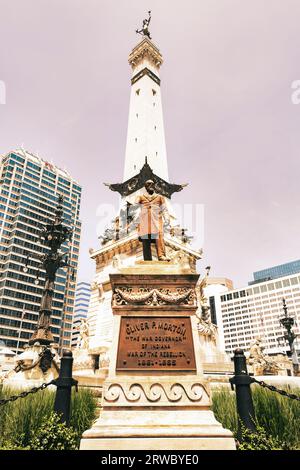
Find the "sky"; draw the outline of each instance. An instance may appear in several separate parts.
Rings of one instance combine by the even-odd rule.
[[[300,170],[300,105],[292,102],[292,83],[300,79],[299,21],[300,15],[300,0],[163,0],[125,0],[0,0],[0,84],[5,84],[6,102],[0,105],[0,155],[21,146],[66,169],[83,187],[81,218],[83,222],[79,278],[90,281],[95,271],[94,263],[89,257],[89,248],[100,248],[97,232],[98,219],[97,210],[101,204],[117,203],[118,196],[104,186],[102,182],[121,182],[123,173],[129,104],[131,71],[127,61],[130,52],[140,38],[135,34],[148,10],[152,10],[151,33],[165,60],[160,73],[170,181],[176,183],[188,182],[189,186],[173,196],[174,204],[204,204],[203,259],[199,266],[201,272],[206,265],[211,265],[211,276],[231,278],[237,288],[252,280],[252,272],[299,258],[300,220],[299,178]]]

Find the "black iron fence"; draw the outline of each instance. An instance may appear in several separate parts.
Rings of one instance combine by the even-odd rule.
[[[243,426],[253,432],[256,432],[256,426],[255,411],[252,398],[251,388],[251,384],[255,383],[261,386],[288,398],[295,400],[300,401],[300,396],[286,391],[258,380],[254,377],[248,374],[245,354],[242,349],[237,349],[234,354],[234,376],[229,379],[233,391],[235,386],[238,421],[238,436],[241,436]],[[60,415],[61,422],[65,422],[68,426],[70,421],[71,395],[72,387],[75,386],[77,392],[77,381],[72,378],[73,357],[71,351],[64,351],[62,356],[58,378],[26,391],[22,391],[19,395],[14,395],[0,400],[0,407],[8,403],[45,389],[50,385],[54,385],[57,387],[54,405],[54,411]]]
[[[300,396],[292,393],[289,393],[285,390],[279,389],[273,385],[269,385],[263,381],[259,381],[254,377],[249,375],[247,369],[246,358],[243,349],[235,349],[233,360],[234,362],[234,371],[235,375],[229,379],[233,391],[235,386],[238,421],[238,437],[241,437],[242,428],[243,426],[253,432],[256,432],[256,425],[255,412],[252,397],[251,388],[251,384],[255,383],[274,392],[281,394],[281,395],[294,400],[300,401]]]
[[[16,401],[18,399],[27,397],[29,394],[33,394],[45,389],[51,385],[55,385],[57,387],[54,405],[54,411],[59,414],[61,422],[65,422],[68,427],[70,421],[71,399],[71,391],[73,386],[75,386],[77,392],[77,386],[78,382],[72,378],[73,357],[71,351],[64,351],[62,356],[58,378],[42,384],[29,390],[23,391],[20,394],[11,396],[0,400],[0,407],[10,402]],[[16,372],[21,371],[20,367]]]

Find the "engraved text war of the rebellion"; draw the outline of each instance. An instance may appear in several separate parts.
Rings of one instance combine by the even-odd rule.
[[[190,318],[186,317],[175,318],[171,317],[129,317],[121,317],[121,322],[118,354],[117,359],[117,370],[145,370],[154,369],[192,371],[196,369],[191,327]]]

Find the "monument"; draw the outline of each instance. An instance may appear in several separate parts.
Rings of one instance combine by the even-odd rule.
[[[83,433],[80,449],[235,449],[235,444],[231,432],[225,429],[216,420],[211,409],[211,397],[209,381],[204,378],[200,359],[200,342],[197,327],[197,318],[195,314],[197,307],[195,287],[199,276],[177,265],[162,261],[138,261],[133,267],[123,268],[110,276],[113,293],[112,304],[114,319],[113,342],[110,352],[110,363],[108,376],[104,383],[102,410],[100,417],[90,430]]]
[[[146,34],[141,33],[143,38],[134,48],[129,56],[129,63],[132,69],[131,90],[126,150],[123,182],[106,184],[111,191],[118,193],[121,197],[121,206],[112,223],[100,237],[100,248],[90,250],[90,256],[96,266],[96,272],[91,287],[91,296],[87,319],[89,327],[89,351],[94,357],[98,357],[99,368],[98,372],[101,376],[108,373],[107,358],[113,339],[113,317],[111,308],[112,288],[109,275],[123,266],[133,266],[137,260],[151,259],[156,260],[160,256],[171,262],[190,268],[191,272],[196,273],[196,262],[201,259],[202,250],[193,248],[190,243],[191,239],[184,228],[178,222],[171,204],[171,197],[184,188],[186,184],[169,183],[159,72],[163,59],[159,50]],[[147,206],[155,206],[157,201],[162,220],[158,223],[159,229],[149,238],[141,238],[138,228],[140,216]],[[150,179],[152,183],[147,187],[153,192],[152,196],[144,186]],[[164,235],[163,242],[159,234],[163,229]],[[141,197],[146,204],[141,203]],[[161,253],[157,253],[157,246]]]
[[[91,299],[89,318],[90,331],[94,333],[94,338],[90,337],[90,349],[105,352],[109,357],[108,372],[103,385],[102,408],[99,419],[82,436],[80,449],[114,450],[139,449],[235,449],[235,442],[231,432],[225,429],[217,422],[211,409],[211,397],[210,384],[203,374],[199,328],[199,319],[196,313],[204,300],[197,294],[199,275],[196,271],[196,261],[201,258],[201,251],[192,250],[185,230],[175,225],[176,221],[170,202],[173,193],[182,189],[186,185],[170,184],[168,179],[160,94],[160,81],[158,73],[162,60],[160,52],[150,39],[149,24],[149,20],[145,20],[142,40],[133,50],[129,58],[133,70],[131,99],[124,179],[124,183],[108,184],[109,188],[120,193],[123,199],[123,206],[112,227],[107,229],[102,239],[102,249],[90,252],[96,263],[96,276],[93,288],[96,292],[97,302]],[[110,334],[97,336],[97,321],[103,325],[103,316],[108,320],[110,314],[112,319]],[[203,303],[201,321],[215,332],[209,321],[209,314]]]

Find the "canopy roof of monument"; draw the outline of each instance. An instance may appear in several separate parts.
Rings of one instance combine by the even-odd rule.
[[[120,196],[128,196],[133,193],[144,187],[146,181],[150,179],[154,181],[155,185],[155,191],[159,194],[171,199],[172,193],[180,191],[188,184],[172,184],[166,181],[154,174],[150,166],[147,162],[147,156],[145,162],[142,168],[139,173],[126,181],[122,183],[110,184],[103,183],[107,186],[113,191],[119,192]]]

